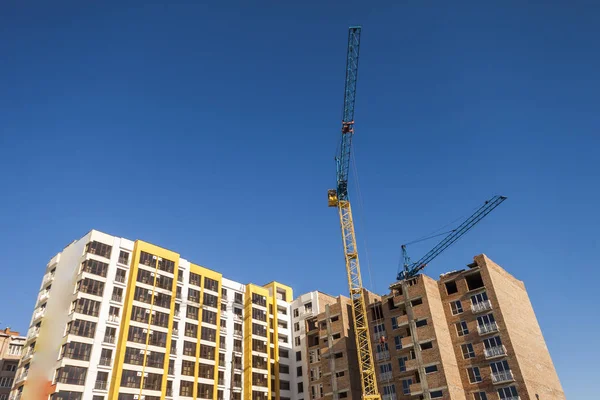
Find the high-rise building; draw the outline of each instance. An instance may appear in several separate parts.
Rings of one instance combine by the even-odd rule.
[[[10,328],[6,328],[0,332],[0,400],[7,400],[12,386],[14,382],[20,357],[21,357],[26,338],[19,335],[19,332],[11,331]]]
[[[47,264],[26,341],[11,399],[46,399],[49,394],[52,400],[117,400],[187,398],[218,400],[288,400],[292,398],[290,371],[296,370],[291,331],[292,321],[290,306],[293,294],[290,287],[273,281],[263,286],[239,283],[225,278],[219,273],[183,259],[177,253],[139,240],[135,242],[93,230],[67,246]]]
[[[523,282],[519,281],[484,255],[477,255],[467,269],[443,274],[438,281],[424,275],[393,284],[390,293],[369,304],[369,320],[378,375],[378,385],[384,400],[408,399],[507,400],[564,400],[565,396],[555,370]]]

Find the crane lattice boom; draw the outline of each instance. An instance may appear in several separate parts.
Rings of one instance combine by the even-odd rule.
[[[328,191],[329,206],[338,208],[340,221],[349,290],[352,303],[353,322],[357,348],[363,400],[380,400],[376,379],[368,323],[365,298],[360,269],[352,212],[347,190],[354,121],[354,113],[361,28],[352,26],[349,30],[346,69],[346,74],[342,123],[340,153],[336,156],[337,176],[337,188]]]
[[[507,198],[504,196],[494,196],[492,199],[488,200],[476,211],[459,226],[451,231],[448,235],[433,248],[416,262],[412,263],[407,255],[406,246],[402,244],[402,251],[404,268],[397,276],[398,280],[406,279],[414,276],[429,263],[464,235],[486,216],[503,202]]]

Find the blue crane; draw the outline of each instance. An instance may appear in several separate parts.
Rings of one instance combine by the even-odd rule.
[[[486,216],[503,202],[508,197],[502,196],[494,196],[492,199],[488,200],[476,211],[460,225],[456,228],[450,231],[448,235],[433,248],[416,262],[411,262],[406,249],[406,245],[401,245],[402,251],[403,269],[397,274],[397,280],[408,279],[417,275],[419,271],[424,268],[434,259],[464,235]]]

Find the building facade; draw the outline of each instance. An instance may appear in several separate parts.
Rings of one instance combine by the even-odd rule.
[[[439,282],[425,275],[392,284],[389,294],[369,302],[369,319],[380,392],[384,400],[413,399],[474,400],[565,400],[564,394],[523,283],[515,278],[484,255],[477,255],[467,269],[441,275]]]
[[[7,400],[16,377],[16,373],[19,361],[22,354],[24,345],[27,337],[20,336],[18,332],[11,331],[10,328],[6,328],[0,332],[0,400]]]
[[[97,400],[151,400],[177,398],[256,400],[288,400],[292,397],[290,371],[295,367],[291,338],[291,303],[293,294],[290,287],[276,282],[261,286],[239,283],[222,277],[220,273],[189,262],[174,252],[139,240],[135,242],[92,230],[85,236],[67,246],[48,263],[38,297],[11,395],[11,399]]]

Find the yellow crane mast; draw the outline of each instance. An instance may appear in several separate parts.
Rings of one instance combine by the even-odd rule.
[[[361,29],[360,25],[349,28],[346,68],[346,73],[343,116],[342,121],[340,152],[336,157],[337,171],[337,187],[328,191],[328,202],[330,207],[338,207],[350,295],[352,303],[353,325],[355,335],[361,379],[362,399],[380,400],[380,395],[378,390],[367,316],[365,294],[362,283],[352,212],[347,190],[350,160],[352,136],[354,132],[354,113]]]

